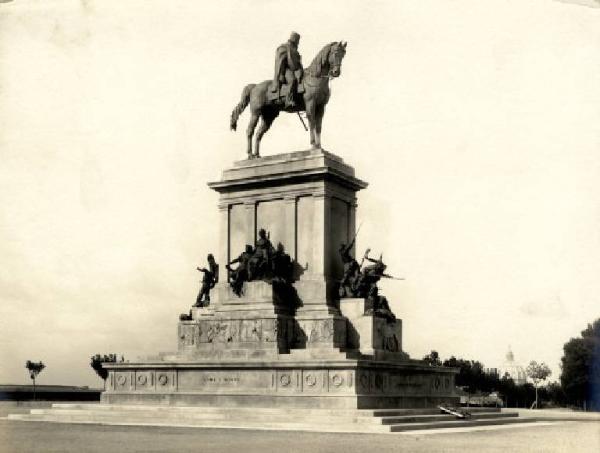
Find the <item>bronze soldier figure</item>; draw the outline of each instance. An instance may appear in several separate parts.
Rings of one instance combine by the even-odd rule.
[[[237,258],[225,266],[229,272],[230,281],[230,285],[236,295],[241,296],[242,294],[243,283],[246,281],[250,281],[251,274],[249,272],[249,264],[254,252],[252,245],[246,245],[245,251]],[[235,263],[239,263],[237,269],[231,269],[230,265]]]
[[[274,251],[272,244],[265,229],[260,228],[253,257],[250,261],[249,272],[249,280],[268,278],[271,268],[271,262]]]
[[[343,265],[344,271],[342,279],[340,283],[340,297],[347,297],[352,295],[352,288],[360,270],[360,267],[355,258],[351,256],[350,252],[354,245],[356,239],[356,235],[349,245],[342,243],[339,248],[339,251]]]
[[[287,42],[279,46],[276,51],[274,80],[271,89],[273,91],[279,91],[282,83],[285,83],[290,87],[285,99],[285,107],[292,109],[296,107],[296,103],[293,97],[297,94],[298,85],[302,79],[303,71],[301,56],[298,50],[300,36],[297,32],[292,32],[290,37]]]
[[[371,314],[377,317],[385,318],[388,323],[392,323],[396,321],[396,315],[392,312],[386,297],[379,295],[379,291],[378,286],[374,285],[369,289],[369,293],[365,301],[365,314]]]
[[[378,260],[368,257],[370,249],[367,249],[360,265],[351,263],[353,271],[344,288],[340,288],[340,297],[347,297],[351,294],[353,297],[364,298],[368,297],[372,288],[376,285],[381,278],[385,278],[399,280],[404,280],[401,278],[397,278],[385,273],[387,266],[383,261],[381,254]],[[362,267],[364,260],[369,261],[374,264]],[[347,256],[342,259],[348,259]]]
[[[291,283],[293,279],[293,265],[291,257],[286,253],[283,244],[279,242],[273,254],[272,259],[272,270],[273,280],[285,283]]]
[[[373,264],[366,266],[362,268],[354,283],[353,288],[356,297],[368,297],[371,288],[375,286],[381,278],[395,278],[385,273],[387,267],[382,260],[382,256],[378,259],[373,259],[368,256],[370,249],[366,250],[363,260],[365,259],[373,263]]]
[[[203,273],[202,284],[201,288],[196,300],[195,307],[205,307],[209,305],[210,301],[210,290],[215,286],[218,281],[218,265],[215,261],[213,254],[208,254],[207,259],[209,264],[208,269],[197,267],[197,270]]]

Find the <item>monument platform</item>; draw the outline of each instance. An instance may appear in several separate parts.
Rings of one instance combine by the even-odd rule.
[[[439,404],[456,404],[459,398],[454,395],[454,369],[435,367],[410,359],[401,349],[400,322],[388,323],[383,319],[359,313],[363,299],[343,299],[340,311],[322,319],[297,319],[287,301],[273,294],[277,289],[265,282],[245,282],[243,295],[239,297],[227,291],[211,310],[198,309],[193,320],[179,321],[179,347],[177,352],[138,362],[111,363],[104,366],[110,371],[102,401],[111,404],[144,404],[191,405],[229,407],[351,408],[397,408],[434,407]]]
[[[115,425],[205,428],[237,428],[241,429],[363,433],[396,433],[406,431],[426,430],[444,428],[459,428],[536,422],[535,418],[518,418],[517,412],[504,412],[497,408],[471,408],[472,417],[467,420],[458,420],[435,409],[386,409],[382,410],[354,409],[290,409],[241,407],[235,408],[211,406],[197,407],[179,407],[159,405],[134,405],[58,403],[47,409],[32,409],[30,414],[12,414],[8,416],[9,420]]]

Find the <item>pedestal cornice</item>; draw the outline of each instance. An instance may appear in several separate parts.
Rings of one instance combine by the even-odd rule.
[[[226,193],[235,191],[278,186],[326,180],[335,182],[342,186],[351,190],[356,191],[366,188],[368,184],[354,176],[354,168],[344,163],[342,159],[328,152],[320,150],[312,150],[310,151],[301,151],[236,162],[232,168],[224,170],[220,181],[208,183],[210,188],[220,193]]]

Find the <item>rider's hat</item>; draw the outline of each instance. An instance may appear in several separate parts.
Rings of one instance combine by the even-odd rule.
[[[293,43],[298,44],[300,39],[300,35],[296,32],[292,32],[289,39],[290,42],[295,42]]]

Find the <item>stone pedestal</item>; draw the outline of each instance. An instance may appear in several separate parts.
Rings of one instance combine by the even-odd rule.
[[[344,163],[342,159],[330,153],[319,150],[311,150],[236,162],[233,167],[224,171],[220,181],[209,183],[209,187],[219,192],[220,228],[219,256],[222,263],[229,262],[242,252],[246,244],[254,245],[259,228],[267,230],[274,246],[280,241],[298,266],[299,282],[296,286],[304,305],[316,305],[331,304],[334,299],[334,283],[342,277],[343,268],[337,251],[341,242],[346,243],[354,237],[355,229],[356,191],[367,187],[366,183],[356,178],[353,168]],[[227,281],[225,266],[221,265],[220,281]]]
[[[237,296],[227,284],[219,284],[216,289],[218,303],[208,310],[202,308],[193,313],[193,319],[188,321],[180,321],[178,329],[178,352],[175,357],[180,359],[204,361],[217,359],[264,359],[268,357],[275,359],[280,354],[288,353],[293,343],[295,328],[293,314],[293,307],[286,298],[286,288],[280,289],[262,281],[253,281],[244,283],[244,293],[242,297]]]
[[[341,311],[348,321],[348,327],[347,342],[348,348],[358,350],[361,354],[383,360],[400,361],[408,359],[408,355],[402,351],[402,319],[396,319],[393,323],[381,317],[364,313],[365,299],[351,298],[349,299],[343,299],[340,304]]]
[[[298,342],[311,349],[323,346],[341,348],[345,346],[345,320],[340,314],[336,298],[338,281],[342,276],[343,266],[338,253],[339,244],[351,241],[355,234],[356,192],[366,187],[366,183],[356,178],[354,169],[337,156],[321,150],[310,150],[236,162],[233,167],[224,171],[220,181],[208,185],[220,194],[219,207],[222,216],[218,256],[228,262],[238,256],[247,244],[254,246],[259,228],[267,230],[274,245],[281,242],[294,261],[298,279],[294,285],[299,303],[296,312],[296,319],[300,328]],[[222,264],[220,281],[227,281],[226,269]],[[216,304],[221,301],[220,291]]]

